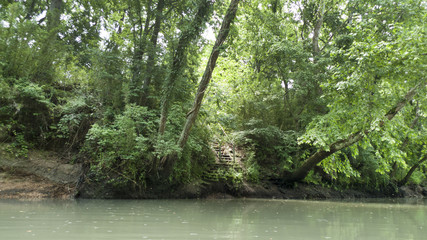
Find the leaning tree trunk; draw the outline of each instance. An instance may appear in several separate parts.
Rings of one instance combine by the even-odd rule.
[[[420,116],[419,111],[419,105],[418,100],[415,107],[415,117],[410,126],[410,129],[414,129],[418,122]],[[398,162],[394,161],[392,168],[389,175],[391,179],[395,179],[396,172],[398,168],[397,167],[397,163]],[[407,134],[402,144],[401,148],[407,147],[406,146],[409,142],[409,134]]]
[[[180,148],[184,147],[187,141],[192,127],[195,121],[201,106],[205,91],[208,86],[220,52],[221,48],[227,37],[229,33],[231,24],[235,18],[238,7],[240,0],[232,0],[225,15],[224,19],[214,45],[209,59],[197,91],[193,106],[187,115],[187,119],[179,139],[178,144]],[[161,162],[162,172],[162,176],[167,176],[171,173],[176,160],[177,160],[177,155],[178,154],[174,153],[170,155],[163,158]]]
[[[329,150],[320,150],[315,153],[305,160],[302,165],[293,172],[288,174],[283,177],[284,182],[294,182],[298,181],[303,180],[314,167],[323,160],[340,150],[350,146],[355,143],[362,139],[365,135],[369,134],[369,130],[361,131],[352,134],[345,139],[339,140],[329,145]],[[414,87],[410,89],[402,100],[396,104],[393,108],[389,110],[385,116],[387,120],[393,119],[398,112],[405,106],[407,102],[413,99],[417,92],[417,90],[426,85],[426,81],[424,80],[418,84]],[[384,126],[385,122],[381,122],[380,127]]]
[[[398,186],[402,186],[406,184],[408,184],[407,183],[412,175],[415,171],[421,164],[427,160],[427,156],[425,156],[420,160],[414,165],[413,165],[403,179],[398,182]]]
[[[172,65],[164,87],[164,92],[162,97],[161,106],[161,113],[159,127],[159,135],[163,135],[166,128],[167,116],[168,118],[170,104],[172,99],[172,91],[175,85],[175,83],[181,72],[185,62],[186,51],[191,42],[199,37],[204,26],[208,19],[208,18],[212,4],[211,0],[204,0],[199,3],[198,9],[196,15],[193,20],[189,27],[185,28],[181,34],[179,39],[177,48],[173,55]]]
[[[214,46],[213,47],[212,51],[203,75],[198,88],[194,102],[192,108],[187,115],[187,119],[178,142],[179,147],[182,148],[184,147],[187,141],[192,127],[196,119],[199,112],[204,95],[207,88],[211,79],[212,73],[216,65],[217,60],[222,46],[226,39],[229,33],[231,24],[235,18],[238,7],[240,0],[232,0],[227,11],[222,24]]]

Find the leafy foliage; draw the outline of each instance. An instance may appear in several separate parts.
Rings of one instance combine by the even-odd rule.
[[[155,124],[154,114],[145,107],[132,105],[128,105],[123,114],[117,116],[112,124],[100,125],[95,123],[89,131],[86,137],[86,150],[91,157],[95,160],[97,170],[105,174],[113,180],[118,176],[117,181],[121,181],[125,182],[132,181],[138,185],[145,180],[145,176],[152,166],[154,157],[149,150],[153,144],[149,142],[155,132],[153,131]]]
[[[191,115],[194,96],[212,47],[213,36],[218,34],[228,1],[194,0],[172,2],[163,0],[143,1],[72,1],[54,0],[43,1],[6,1],[0,8],[0,141],[10,143],[12,151],[23,156],[32,148],[45,148],[84,156],[96,177],[121,188],[180,184],[203,178],[213,159],[210,143],[214,141],[237,143],[245,148],[244,170],[229,169],[218,173],[238,188],[246,179],[255,182],[270,178],[276,179],[300,170],[307,159],[318,153],[319,158],[306,181],[377,190],[405,183],[425,183],[427,98],[426,77],[426,3],[419,0],[390,1],[386,0],[359,1],[326,0],[318,1],[253,0],[240,2],[238,14],[223,45],[208,88],[202,92],[206,97],[185,147],[177,144],[187,116]],[[330,149],[359,133],[359,142],[331,154]],[[414,95],[398,113],[394,107],[415,86],[419,86]],[[174,164],[170,175],[159,177],[166,162],[171,159]],[[394,113],[392,121],[386,115]]]
[[[238,133],[237,140],[238,144],[244,146],[247,150],[253,154],[248,159],[247,165],[250,170],[251,177],[255,180],[257,175],[261,175],[260,178],[264,178],[263,174],[270,175],[278,175],[281,171],[290,169],[295,162],[294,158],[298,153],[301,150],[297,143],[297,135],[295,132],[291,131],[284,132],[276,127],[270,126],[263,128],[254,128],[250,130],[243,131]]]

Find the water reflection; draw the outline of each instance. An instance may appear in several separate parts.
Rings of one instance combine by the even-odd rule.
[[[111,200],[44,201],[26,201],[0,200],[0,232],[3,239],[146,239],[350,239],[424,239],[427,234],[427,200],[383,200],[341,201],[306,201],[284,200],[147,200],[143,201]]]

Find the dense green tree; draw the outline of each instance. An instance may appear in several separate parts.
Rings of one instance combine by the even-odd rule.
[[[349,186],[378,185],[380,181],[397,186],[425,181],[426,155],[426,29],[426,4],[420,0],[254,0],[250,1],[228,0],[125,0],[97,1],[30,0],[26,1],[2,1],[0,8],[0,139],[25,152],[30,147],[58,149],[73,155],[85,156],[96,179],[112,184],[118,189],[145,191],[147,185],[168,187],[201,178],[212,161],[210,142],[239,144],[247,150],[247,158],[242,160],[243,172],[250,180],[273,179],[288,183],[305,180],[313,183],[320,179]]]
[[[402,116],[398,113],[406,104],[414,99],[418,101],[425,101],[425,88],[426,82],[424,69],[417,67],[425,65],[425,59],[422,54],[425,50],[425,43],[421,41],[425,36],[425,31],[420,31],[419,27],[425,16],[420,2],[413,4],[406,2],[391,9],[390,2],[359,2],[358,9],[369,9],[368,14],[357,12],[354,17],[358,19],[351,24],[353,43],[349,48],[333,51],[334,55],[344,58],[334,69],[334,77],[324,84],[325,95],[331,98],[328,114],[315,119],[301,140],[312,143],[321,149],[310,157],[293,173],[288,176],[290,180],[303,179],[314,166],[334,153],[359,141],[371,132],[384,130],[384,125],[394,124],[393,118]],[[409,45],[407,39],[413,39]],[[406,14],[412,14],[409,18]],[[416,11],[421,11],[416,15]]]

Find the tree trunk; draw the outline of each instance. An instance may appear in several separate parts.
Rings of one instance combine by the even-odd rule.
[[[355,132],[345,139],[339,140],[329,145],[329,150],[320,150],[315,153],[303,162],[303,164],[293,172],[284,176],[284,182],[294,182],[303,180],[314,167],[323,160],[338,151],[352,145],[362,139],[365,135],[370,134],[368,130]],[[403,99],[399,102],[390,110],[384,115],[388,120],[392,120],[397,113],[404,107],[407,102],[413,99],[417,92],[417,90],[426,85],[426,81],[424,80],[418,84],[414,87],[409,90]],[[385,122],[380,122],[380,127],[384,126]]]
[[[60,16],[62,12],[63,7],[63,3],[62,0],[51,0],[51,4],[50,2],[48,17],[47,15],[48,20],[47,24],[49,32],[50,31],[55,29],[60,23]]]
[[[145,51],[147,37],[149,33],[150,27],[151,16],[152,14],[150,10],[152,1],[150,0],[146,4],[146,17],[143,30],[142,27],[142,17],[140,12],[141,6],[139,1],[136,1],[136,6],[133,8],[136,8],[138,12],[138,19],[137,23],[134,23],[134,27],[139,23],[139,36],[135,33],[136,29],[133,33],[134,49],[132,68],[132,78],[131,85],[132,83],[131,91],[134,92],[130,101],[136,103],[139,98],[140,93],[141,89],[141,84],[140,80],[142,68],[143,58]],[[130,18],[133,18],[132,14],[130,14]]]
[[[323,160],[330,156],[336,152],[349,146],[350,146],[363,138],[364,134],[362,132],[358,132],[351,135],[346,139],[338,141],[334,143],[329,146],[329,150],[320,150],[318,151],[303,162],[303,164],[293,172],[287,176],[284,176],[284,182],[294,182],[298,181],[303,180],[314,167]]]
[[[417,100],[417,103],[415,107],[415,117],[410,126],[410,129],[414,129],[418,122],[419,116],[420,118],[419,109],[419,104]],[[396,174],[397,169],[398,170],[397,166],[397,162],[395,161],[393,164],[392,170],[391,170],[389,175],[391,179],[394,179]],[[405,148],[406,146],[409,142],[409,136],[407,135],[404,140],[401,146],[401,149]]]
[[[219,55],[221,48],[229,33],[231,23],[232,23],[236,15],[236,14],[240,0],[232,0],[226,13],[222,24],[214,45],[204,73],[200,82],[199,86],[192,109],[187,115],[187,119],[179,139],[178,144],[180,148],[184,147],[187,141],[192,127],[199,112],[205,91],[209,83]],[[170,155],[165,157],[161,161],[161,177],[164,178],[170,175],[173,169],[173,167],[178,157],[176,153]]]
[[[229,33],[231,24],[235,18],[238,7],[240,0],[232,0],[227,11],[225,16],[215,43],[203,75],[199,85],[193,105],[192,109],[190,111],[187,115],[187,119],[178,142],[179,147],[182,148],[184,147],[187,141],[192,127],[196,119],[199,112],[204,95],[205,91],[208,86],[220,52],[221,48]]]
[[[427,160],[427,156],[423,156],[425,157],[420,160],[414,165],[413,165],[403,179],[398,182],[398,186],[402,186],[406,184],[408,184],[407,183],[414,172],[421,164]]]
[[[319,40],[320,32],[323,22],[325,8],[325,4],[324,0],[322,0],[320,3],[319,10],[318,19],[315,26],[313,33],[312,43],[313,51],[313,55],[317,56],[320,51],[319,44],[318,45]]]
[[[49,83],[53,80],[52,72],[52,68],[53,62],[55,58],[55,52],[57,48],[54,46],[58,36],[60,21],[60,17],[63,10],[63,4],[62,0],[51,0],[47,14],[47,34],[43,44],[40,50],[39,60],[35,70],[34,76],[34,80]]]
[[[149,95],[149,87],[153,75],[152,72],[154,68],[156,57],[156,51],[158,36],[160,31],[161,25],[161,23],[163,19],[164,0],[159,0],[156,11],[156,15],[153,32],[150,41],[151,45],[149,50],[148,51],[148,57],[146,69],[146,77],[145,77],[142,90],[143,90],[140,101],[140,104],[146,103],[147,99]]]
[[[172,95],[172,91],[174,87],[176,81],[182,71],[185,61],[186,55],[186,51],[191,42],[199,37],[204,26],[208,19],[208,18],[212,4],[211,0],[202,0],[199,4],[197,12],[195,17],[191,23],[189,27],[183,29],[182,33],[181,33],[177,48],[173,55],[172,65],[168,77],[164,86],[164,93],[162,98],[161,109],[161,114],[159,126],[159,135],[163,135],[166,127],[166,123],[169,111],[170,104]]]

